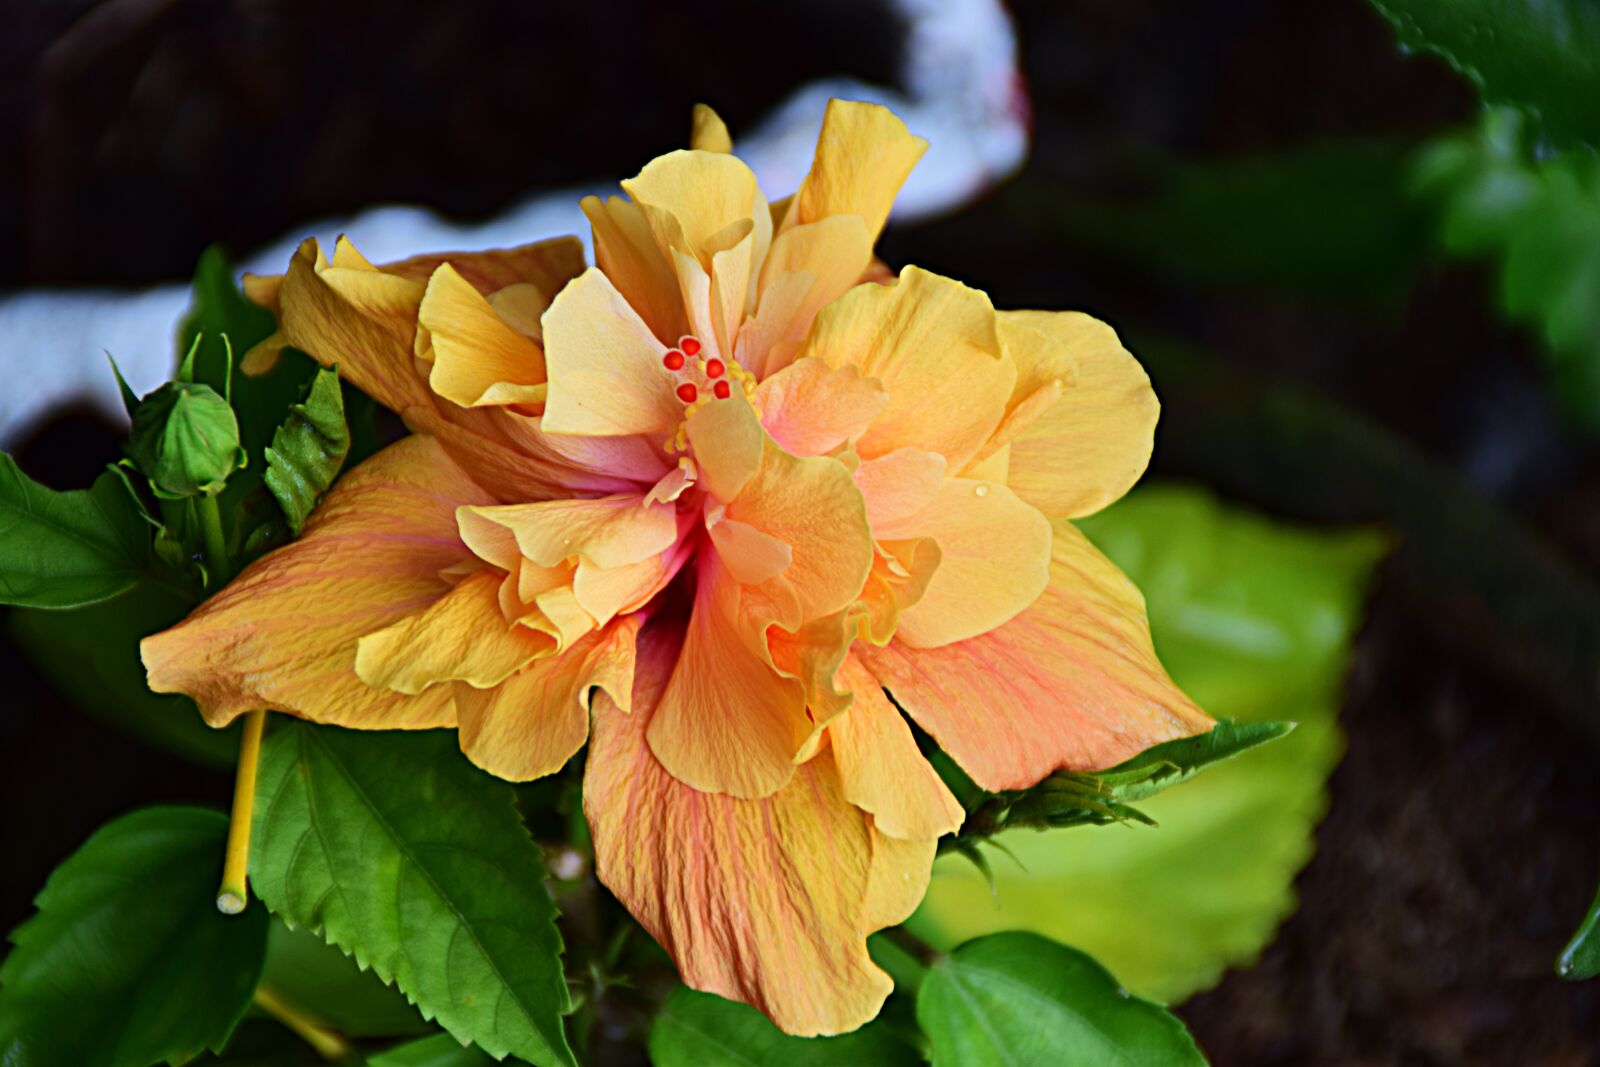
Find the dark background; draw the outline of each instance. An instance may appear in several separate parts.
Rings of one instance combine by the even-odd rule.
[[[734,0],[565,4],[128,0],[101,4],[0,2],[0,285],[155,283],[185,276],[208,243],[244,252],[307,220],[383,201],[419,202],[464,219],[488,217],[539,187],[624,175],[682,141],[693,102],[713,102],[737,134],[806,79],[841,73],[890,84],[897,66],[898,27],[870,4],[835,0],[783,5]],[[1399,56],[1388,26],[1361,0],[1184,3],[1153,0],[1043,0],[1014,7],[1036,122],[1034,153],[1022,177],[953,218],[889,234],[881,255],[945,270],[991,292],[998,306],[1084,307],[1123,329],[1179,336],[1221,354],[1222,363],[1181,380],[1154,373],[1167,407],[1153,472],[1202,479],[1234,499],[1290,518],[1382,519],[1370,495],[1277,484],[1271,440],[1211,451],[1207,381],[1247,382],[1249,390],[1303,386],[1471,483],[1592,573],[1600,557],[1600,468],[1589,440],[1568,430],[1546,401],[1533,342],[1497,320],[1487,272],[1429,267],[1399,307],[1354,308],[1347,302],[1162,282],[1064,237],[1032,209],[1043,200],[1113,202],[1140,194],[1150,155],[1220,162],[1338,137],[1420,140],[1475,115],[1472,91],[1438,62]],[[1381,575],[1357,649],[1342,720],[1350,739],[1314,860],[1299,881],[1303,904],[1255,968],[1236,972],[1180,1010],[1216,1064],[1600,1064],[1600,986],[1558,982],[1551,963],[1587,905],[1600,863],[1600,795],[1592,697],[1575,699],[1505,648],[1507,619],[1458,609],[1458,595],[1398,561]],[[21,921],[45,875],[103,821],[152,800],[226,803],[231,781],[110,734],[54,694],[10,643],[0,643],[6,709],[0,717],[0,927]],[[65,413],[18,450],[24,468],[54,486],[85,485],[116,450],[117,433],[90,413]],[[0,338],[0,364],[34,358]],[[1463,533],[1464,553],[1500,551]]]

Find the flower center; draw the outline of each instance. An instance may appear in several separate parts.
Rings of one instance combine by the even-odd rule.
[[[753,406],[753,397],[757,384],[756,378],[737,363],[727,363],[716,357],[697,359],[704,347],[695,336],[687,335],[679,339],[678,346],[664,353],[662,361],[664,368],[681,382],[674,389],[675,394],[686,406],[684,420],[663,446],[669,454],[687,451],[687,418],[709,402],[732,398],[736,384],[741,395]]]

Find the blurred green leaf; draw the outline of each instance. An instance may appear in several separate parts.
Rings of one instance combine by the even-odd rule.
[[[220,813],[194,808],[163,807],[140,810],[103,827],[53,873],[37,900],[38,913],[10,935],[15,947],[0,968],[0,1062],[41,1067],[142,1067],[161,1062],[180,1063],[205,1049],[221,1049],[249,1005],[263,966],[268,915],[260,905],[230,918],[214,908],[217,872],[228,824]]]
[[[139,513],[124,483],[112,473],[102,473],[91,489],[57,492],[27,477],[10,456],[0,452],[0,603],[54,609],[73,608],[106,600],[132,587],[150,560],[151,529]]]
[[[668,998],[652,1026],[648,1040],[648,1050],[654,1067],[746,1067],[753,1064],[781,1064],[785,1067],[889,1067],[919,1064],[921,1058],[883,1026],[872,1022],[850,1034],[833,1037],[805,1039],[783,1033],[754,1008],[680,985]]]
[[[319,368],[312,380],[306,400],[291,406],[288,417],[275,433],[265,452],[267,467],[264,477],[267,486],[279,503],[292,533],[298,537],[313,507],[333,483],[351,447],[351,433],[346,423],[339,378],[336,370]]]
[[[1478,88],[1486,103],[1512,105],[1540,121],[1544,137],[1557,148],[1575,143],[1600,147],[1600,6],[1589,0],[1372,0],[1374,6],[1394,25],[1402,49],[1437,53]]]
[[[1408,293],[1427,244],[1426,215],[1406,192],[1408,146],[1395,142],[1337,142],[1306,146],[1271,156],[1202,164],[1168,162],[1157,165],[1148,194],[1124,202],[1062,196],[1059,190],[1021,183],[1009,194],[1013,203],[1077,243],[1086,243],[1112,258],[1159,271],[1186,285],[1240,286],[1316,300],[1341,299],[1396,303]]]
[[[1253,960],[1295,903],[1291,881],[1313,852],[1312,829],[1326,806],[1325,782],[1343,749],[1336,716],[1351,634],[1359,622],[1368,577],[1385,544],[1375,534],[1317,532],[1287,527],[1223,506],[1199,490],[1166,486],[1143,489],[1080,525],[1146,593],[1157,650],[1176,681],[1208,711],[1249,723],[1295,719],[1296,732],[1258,751],[1246,753],[1140,805],[1160,826],[1013,832],[997,837],[1020,861],[993,857],[995,889],[958,857],[941,857],[927,898],[909,926],[936,945],[947,946],[981,934],[1007,929],[1031,929],[1080,947],[1111,967],[1131,989],[1163,1001],[1176,1001],[1213,984],[1226,967]]]
[[[459,751],[454,731],[362,733],[277,717],[267,735],[259,768],[250,873],[255,891],[275,913],[297,926],[314,930],[403,991],[424,1013],[455,1035],[500,1058],[510,1053],[542,1065],[573,1064],[562,1021],[570,1001],[543,857],[516,812],[512,788],[471,765]]]
[[[1180,1021],[1157,1004],[1129,994],[1104,967],[1085,954],[1030,932],[998,933],[966,943],[931,968],[917,995],[917,1017],[931,1041],[933,1067],[1012,1067],[1024,1064],[1115,1064],[1130,1067],[1177,1067],[1207,1062]]]
[[[1568,412],[1591,429],[1600,429],[1600,159],[1584,151],[1537,160],[1517,112],[1490,111],[1479,129],[1437,140],[1417,161],[1414,177],[1415,188],[1438,209],[1441,241],[1447,252],[1468,256],[1486,256],[1498,263],[1502,305],[1508,319],[1533,329],[1544,341],[1561,399]]]
[[[464,1046],[449,1034],[436,1034],[400,1045],[368,1058],[366,1067],[492,1067],[497,1062],[472,1044]]]
[[[403,994],[314,933],[275,922],[270,927],[266,963],[261,983],[293,1004],[298,1005],[328,1027],[350,1037],[391,1037],[427,1033],[432,1029]]]
[[[10,630],[20,646],[53,684],[87,714],[148,743],[209,767],[232,767],[238,750],[238,725],[219,730],[207,726],[193,702],[187,697],[151,693],[139,653],[139,640],[179,622],[193,608],[193,601],[174,588],[147,579],[128,592],[108,601],[70,612],[18,609],[11,611]]]
[[[1570,980],[1586,980],[1600,975],[1600,892],[1596,897],[1586,917],[1557,961],[1557,973]]]

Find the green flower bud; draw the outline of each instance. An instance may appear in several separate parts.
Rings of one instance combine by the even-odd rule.
[[[220,493],[229,475],[244,464],[237,419],[229,403],[209,386],[200,383],[171,381],[142,399],[133,413],[127,452],[149,479],[156,494],[173,498]]]

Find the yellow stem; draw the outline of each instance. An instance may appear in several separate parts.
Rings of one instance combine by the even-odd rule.
[[[343,1037],[264,986],[259,986],[253,997],[256,1006],[293,1032],[308,1044],[324,1059],[331,1062],[337,1062],[349,1056],[351,1051],[350,1045]]]
[[[223,874],[216,901],[219,911],[230,915],[242,913],[248,900],[247,873],[253,806],[261,741],[267,713],[264,708],[247,713],[241,744]]]

